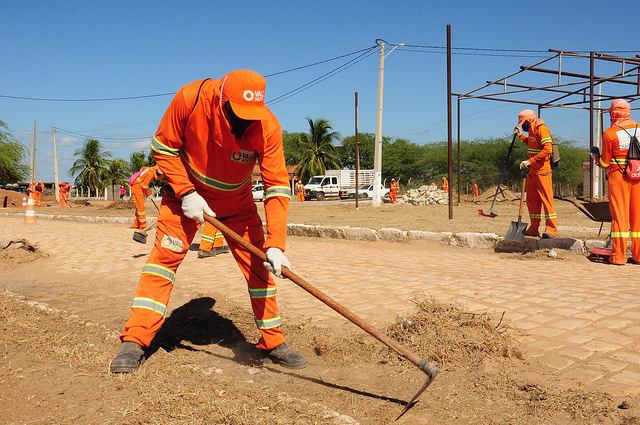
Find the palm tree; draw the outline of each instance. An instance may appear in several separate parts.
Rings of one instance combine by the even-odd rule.
[[[341,169],[341,164],[336,155],[333,141],[339,138],[339,133],[331,131],[332,127],[326,119],[316,119],[315,121],[308,117],[306,118],[310,127],[309,133],[301,133],[299,140],[302,153],[302,158],[296,170],[300,175],[301,181],[307,181],[311,176],[324,174],[327,168],[334,169]]]
[[[107,168],[106,177],[102,182],[103,186],[111,185],[112,199],[116,200],[115,193],[115,186],[119,185],[127,188],[129,181],[129,177],[132,173],[128,163],[122,159],[118,158],[107,162]]]
[[[130,159],[129,164],[132,174],[138,171],[144,166],[149,166],[147,159],[145,157],[144,151],[137,151],[130,154]]]
[[[108,177],[108,159],[112,154],[106,151],[102,151],[102,144],[97,140],[91,139],[87,139],[82,148],[78,149],[74,152],[74,156],[79,157],[74,163],[69,171],[72,176],[76,176],[74,183],[77,187],[87,188],[96,192],[102,187],[102,180]]]

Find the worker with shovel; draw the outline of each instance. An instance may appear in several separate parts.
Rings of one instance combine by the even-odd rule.
[[[291,265],[284,254],[287,229],[287,216],[291,192],[283,151],[282,131],[277,119],[264,103],[266,81],[262,76],[250,70],[237,70],[226,74],[221,80],[209,79],[194,82],[182,87],[175,96],[164,115],[151,145],[152,152],[169,185],[165,191],[158,216],[154,247],[144,267],[130,312],[130,317],[120,338],[123,343],[120,351],[111,363],[110,370],[116,373],[135,371],[144,360],[144,347],[148,347],[165,320],[168,302],[178,267],[187,253],[198,227],[205,222],[204,215],[213,216],[266,254],[260,261],[237,242],[227,238],[232,253],[247,282],[255,321],[261,336],[257,344],[265,356],[285,367],[297,369],[307,366],[306,358],[290,350],[285,343],[276,298],[276,285],[270,273],[280,276]],[[264,205],[266,222],[266,239],[251,189],[251,175],[257,159],[265,187]]]
[[[543,217],[545,221],[545,229],[541,238],[555,238],[557,234],[557,217],[553,200],[552,171],[550,159],[552,151],[552,139],[549,130],[542,119],[536,118],[534,110],[524,110],[518,114],[518,122],[513,132],[528,146],[528,159],[521,162],[519,167],[523,170],[529,168],[526,191],[527,195],[527,203],[531,224],[525,234],[529,236],[539,236],[539,227]],[[523,131],[528,132],[528,136],[523,135]]]
[[[163,173],[156,166],[151,167],[144,167],[135,179],[131,187],[131,191],[136,207],[135,218],[133,228],[143,230],[147,227],[145,200],[145,196],[151,196],[151,192],[149,190],[149,186],[152,180]]]

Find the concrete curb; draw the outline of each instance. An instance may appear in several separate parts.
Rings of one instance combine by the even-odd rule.
[[[454,246],[493,249],[497,252],[530,252],[548,249],[561,249],[582,254],[590,251],[595,248],[601,248],[605,247],[605,241],[595,240],[584,241],[571,238],[541,239],[525,238],[523,242],[517,242],[505,241],[503,237],[493,233],[484,233],[462,232],[458,233],[419,231],[415,230],[405,231],[393,228],[384,228],[377,230],[361,227],[339,226],[309,225],[291,223],[286,226],[288,235],[296,236],[354,240],[375,241],[400,242],[407,240],[426,240],[443,243]],[[129,217],[103,217],[56,215],[44,215],[38,214],[38,218],[47,219],[75,221],[98,223],[130,223],[133,219]],[[24,215],[19,213],[0,213],[3,216],[19,217]]]

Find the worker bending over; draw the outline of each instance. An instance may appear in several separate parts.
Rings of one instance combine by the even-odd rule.
[[[162,174],[157,165],[150,167],[144,167],[140,173],[135,179],[131,187],[131,191],[136,207],[135,218],[133,228],[142,230],[146,228],[147,224],[146,216],[145,197],[147,196],[151,196],[151,192],[149,190],[149,186],[152,180]]]
[[[69,183],[61,182],[58,184],[59,188],[59,207],[62,208],[67,208],[68,206],[68,199],[72,185]]]
[[[123,343],[120,351],[111,364],[111,372],[132,372],[145,360],[143,348],[149,345],[165,320],[169,298],[176,278],[177,269],[187,253],[198,227],[205,222],[203,215],[215,216],[227,226],[257,247],[266,251],[267,262],[261,262],[232,240],[227,240],[233,255],[247,282],[254,318],[261,337],[256,345],[267,357],[288,368],[304,368],[307,363],[306,358],[291,351],[287,346],[280,326],[281,321],[276,300],[276,286],[270,272],[281,277],[283,267],[291,268],[284,253],[287,230],[287,215],[291,192],[283,151],[282,131],[277,119],[264,104],[266,80],[249,69],[229,72],[221,80],[209,79],[196,81],[181,88],[168,107],[151,144],[153,155],[169,186],[164,193],[158,217],[154,247],[144,267],[130,312],[130,317],[120,338]],[[251,174],[257,159],[265,189],[264,206],[266,222],[266,235],[251,192]]]

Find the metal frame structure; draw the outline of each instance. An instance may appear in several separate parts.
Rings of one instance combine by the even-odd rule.
[[[460,200],[460,101],[470,99],[481,99],[537,106],[539,117],[544,108],[571,108],[589,111],[590,134],[589,147],[594,147],[594,111],[601,119],[602,113],[609,108],[597,106],[602,102],[609,102],[615,99],[625,99],[631,104],[640,99],[640,54],[633,57],[626,57],[594,52],[587,54],[549,49],[551,56],[530,66],[521,66],[519,70],[496,80],[489,81],[483,86],[466,93],[453,93],[449,88],[449,100],[453,95],[458,97],[458,204]],[[538,85],[515,84],[513,80],[520,74],[533,72],[557,76],[556,84]],[[563,70],[563,59],[588,60],[588,73],[567,72]],[[533,93],[545,97],[544,101],[538,102],[524,99],[523,95]],[[591,180],[589,197],[593,198],[593,177],[594,161],[590,159]],[[596,63],[609,68],[600,75],[596,74]],[[543,68],[541,65],[558,60],[555,69]],[[451,123],[451,107],[448,112]],[[451,135],[448,140],[451,146]],[[597,87],[599,93],[594,93]],[[602,136],[600,130],[598,136]],[[452,200],[450,195],[450,205]]]

